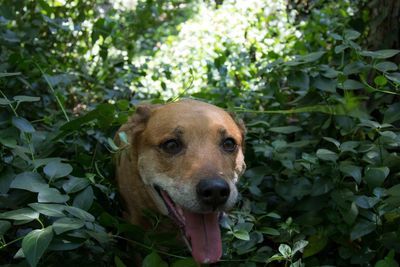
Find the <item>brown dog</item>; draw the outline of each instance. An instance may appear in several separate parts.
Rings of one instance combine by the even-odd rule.
[[[129,219],[132,223],[145,225],[144,219],[141,215],[141,209],[152,209],[169,216],[181,227],[188,242],[194,258],[198,263],[215,263],[221,258],[222,250],[220,231],[218,222],[220,213],[231,208],[235,203],[238,193],[235,185],[245,168],[243,149],[244,127],[233,119],[230,114],[215,106],[194,100],[184,100],[164,105],[157,105],[139,106],[134,116],[119,129],[128,135],[129,146],[118,155],[116,172],[119,190],[126,204]],[[117,134],[116,142],[121,144]]]

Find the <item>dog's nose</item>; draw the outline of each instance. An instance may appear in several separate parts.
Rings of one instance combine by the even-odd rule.
[[[199,182],[196,187],[196,190],[198,197],[202,203],[208,205],[212,205],[214,208],[225,203],[229,197],[230,191],[229,184],[224,180],[220,178],[213,178],[209,179],[204,179]]]

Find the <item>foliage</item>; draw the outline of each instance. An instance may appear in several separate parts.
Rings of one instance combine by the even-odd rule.
[[[0,10],[1,59],[0,68],[0,159],[0,257],[5,266],[73,266],[132,266],[138,255],[142,255],[144,266],[195,266],[184,247],[173,238],[177,233],[161,233],[157,227],[159,220],[167,220],[149,212],[148,216],[154,227],[146,231],[121,220],[121,205],[114,187],[112,154],[119,149],[111,140],[116,129],[134,110],[134,104],[144,98],[159,102],[188,94],[234,111],[245,120],[248,129],[246,152],[247,170],[240,183],[241,198],[236,209],[222,219],[224,256],[220,266],[261,266],[283,262],[287,266],[349,266],[398,266],[400,227],[399,145],[400,141],[399,66],[390,61],[400,50],[367,51],[363,48],[367,19],[357,3],[346,1],[315,1],[315,8],[297,14],[282,1],[225,1],[217,8],[209,3],[185,1],[139,1],[135,9],[121,9],[106,2],[88,1],[3,1]],[[350,29],[359,12],[365,27]]]

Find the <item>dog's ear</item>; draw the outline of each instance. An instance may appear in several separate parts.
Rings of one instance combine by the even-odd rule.
[[[136,111],[134,115],[130,117],[128,121],[123,125],[120,128],[115,136],[115,143],[119,146],[124,145],[120,139],[119,133],[125,132],[128,140],[129,145],[131,146],[135,144],[135,140],[140,133],[145,129],[147,121],[149,120],[153,111],[162,105],[143,104],[145,105],[139,105],[136,109]]]

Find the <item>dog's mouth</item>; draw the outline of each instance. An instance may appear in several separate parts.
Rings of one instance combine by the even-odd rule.
[[[220,212],[202,213],[196,213],[183,208],[175,203],[165,190],[162,189],[158,186],[153,186],[163,200],[168,210],[170,216],[183,232],[184,236],[183,236],[191,252],[194,259],[199,263],[207,264],[208,263],[214,263],[218,261],[222,254],[222,245],[219,224],[219,218]]]

